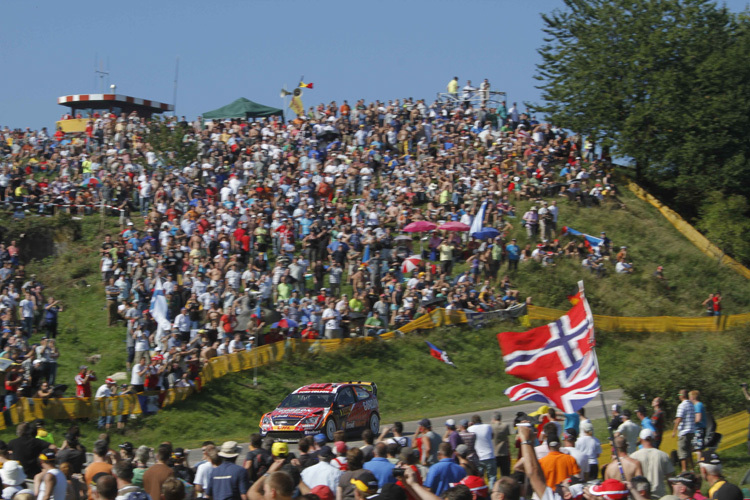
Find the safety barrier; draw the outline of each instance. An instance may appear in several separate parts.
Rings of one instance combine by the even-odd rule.
[[[250,350],[225,355],[213,358],[203,366],[195,387],[179,388],[99,399],[91,398],[63,398],[51,399],[23,398],[7,412],[6,422],[0,419],[0,429],[4,429],[7,422],[15,424],[36,419],[69,420],[80,418],[96,418],[103,416],[137,415],[158,410],[184,400],[210,382],[226,375],[264,366],[274,362],[281,362],[289,353],[304,349],[311,353],[332,352],[354,342],[375,342],[374,336],[343,339],[320,339],[312,340],[290,339]],[[550,321],[558,319],[565,311],[524,304],[520,304],[508,310],[468,314],[461,310],[449,310],[438,308],[402,326],[396,330],[382,334],[377,339],[388,340],[418,330],[426,330],[442,326],[467,324],[478,327],[485,322],[497,319],[520,318],[524,324],[527,319]],[[594,315],[594,321],[598,328],[609,331],[654,332],[716,331],[750,322],[750,313],[740,315],[698,318],[664,317],[617,317]]]
[[[750,313],[720,316],[712,317],[682,317],[666,316],[644,317],[621,317],[594,315],[594,323],[598,329],[608,331],[637,332],[683,332],[706,331],[722,331],[744,325],[750,324]],[[561,317],[566,311],[531,305],[528,308],[529,319],[536,320],[552,321]]]
[[[717,431],[723,435],[717,451],[720,452],[748,442],[748,424],[750,420],[750,415],[746,412],[740,412],[729,416],[717,419]],[[670,428],[666,428],[660,447],[661,450],[669,453],[673,450],[677,450],[678,441],[676,437],[672,437]],[[610,461],[612,455],[610,443],[602,443],[602,452],[599,458],[599,465],[602,466]]]
[[[652,205],[682,234],[702,252],[710,257],[720,260],[721,264],[725,265],[746,278],[750,280],[750,270],[726,254],[674,211],[662,203],[652,195],[633,182],[629,182],[628,187],[638,198]]]

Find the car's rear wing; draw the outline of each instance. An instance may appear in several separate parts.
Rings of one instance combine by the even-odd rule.
[[[377,396],[377,386],[375,382],[363,381],[347,381],[346,384],[352,384],[359,385],[370,386],[374,395]]]

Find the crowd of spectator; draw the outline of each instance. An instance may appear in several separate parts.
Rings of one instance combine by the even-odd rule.
[[[22,397],[53,398],[57,378],[58,360],[60,353],[57,346],[58,316],[64,308],[44,287],[35,274],[27,274],[24,264],[24,256],[15,239],[0,245],[0,326],[1,330],[0,343],[0,368],[4,373],[4,408],[8,409]]]
[[[119,391],[195,386],[202,363],[213,357],[290,338],[340,338],[392,331],[438,306],[475,311],[503,309],[525,301],[515,280],[519,264],[535,261],[547,266],[566,256],[575,256],[599,275],[616,248],[608,242],[596,248],[572,241],[566,245],[560,238],[558,199],[588,207],[617,201],[608,160],[596,158],[593,144],[561,129],[536,121],[530,114],[489,99],[489,94],[464,89],[461,99],[449,104],[412,99],[320,105],[287,124],[277,119],[243,120],[166,119],[157,123],[135,115],[93,114],[85,133],[70,137],[59,131],[1,130],[0,152],[6,155],[0,167],[0,198],[21,217],[64,210],[81,215],[102,209],[120,217],[120,230],[106,236],[101,245],[100,267],[110,326],[125,324],[129,386]],[[407,225],[418,221],[471,224],[483,202],[488,202],[481,226],[495,230],[489,238],[477,239],[465,231],[402,232]],[[169,327],[149,309],[159,282],[166,299]],[[86,366],[76,380],[77,396],[90,397],[90,370]],[[168,151],[153,129],[161,127],[178,139]],[[526,243],[519,243],[513,233],[514,223],[526,227]],[[519,199],[534,203],[525,214],[515,214]],[[104,383],[101,396],[118,393],[118,388]],[[28,339],[30,321],[23,317],[22,330]],[[47,300],[38,293],[36,315]],[[403,271],[406,258],[415,268]],[[19,290],[17,279],[7,291]]]
[[[360,446],[347,443],[345,430],[336,431],[331,444],[325,434],[302,437],[294,446],[252,433],[244,459],[240,460],[242,449],[236,441],[201,443],[201,456],[191,465],[190,450],[163,441],[154,449],[125,442],[113,449],[107,434],[101,434],[88,457],[77,427],[70,427],[60,446],[41,421],[17,426],[17,439],[0,443],[0,478],[3,500],[59,499],[126,500],[194,500],[262,500],[299,498],[305,500],[485,500],[517,500],[534,497],[549,500],[612,500],[689,499],[742,500],[743,492],[722,475],[722,461],[716,453],[715,427],[697,392],[682,390],[671,433],[678,437],[677,464],[659,446],[669,428],[662,398],[654,398],[651,411],[639,406],[634,420],[630,411],[613,404],[610,425],[614,453],[608,463],[599,464],[602,447],[584,410],[562,415],[546,405],[531,414],[517,412],[513,424],[504,420],[501,412],[494,412],[491,423],[484,423],[478,414],[462,420],[447,419],[441,429],[434,429],[431,421],[423,417],[412,431],[399,422],[383,429],[379,436],[365,429]],[[697,452],[699,459],[697,470],[692,457]]]

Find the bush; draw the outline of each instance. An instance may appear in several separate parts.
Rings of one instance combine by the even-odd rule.
[[[700,390],[702,400],[710,412],[717,417],[743,410],[747,406],[738,384],[748,381],[746,360],[750,357],[750,328],[746,327],[738,330],[714,333],[690,333],[673,335],[671,339],[652,339],[644,343],[641,355],[631,357],[631,376],[623,385],[626,395],[634,406],[641,404],[649,407],[653,397],[662,396],[667,403],[667,409],[673,412],[678,404],[677,394],[680,389]]]

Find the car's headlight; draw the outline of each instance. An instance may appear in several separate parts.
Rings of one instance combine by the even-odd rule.
[[[272,423],[271,419],[268,415],[264,415],[262,418],[261,424],[264,425],[272,425]]]
[[[317,425],[317,424],[320,419],[320,417],[316,415],[311,416],[307,417],[300,421],[300,425],[305,426],[313,426]]]

